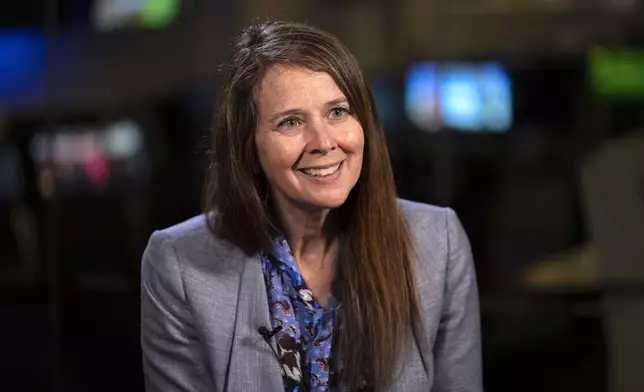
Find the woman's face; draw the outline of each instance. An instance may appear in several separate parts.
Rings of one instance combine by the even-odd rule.
[[[364,144],[363,130],[344,95],[330,76],[322,72],[314,72],[303,68],[283,65],[273,65],[266,72],[255,93],[255,102],[258,112],[255,140],[259,161],[279,208],[299,207],[308,210],[330,209],[342,205],[357,182],[361,172]]]

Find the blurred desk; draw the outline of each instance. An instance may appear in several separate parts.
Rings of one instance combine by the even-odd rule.
[[[637,392],[644,390],[644,375],[641,371],[640,361],[644,346],[644,284],[622,281],[612,283],[600,275],[600,265],[595,247],[589,244],[567,251],[527,267],[518,278],[516,288],[504,292],[480,295],[486,362],[486,375],[491,379],[486,390],[559,391],[581,390],[586,391]],[[525,386],[525,380],[540,380]]]
[[[531,265],[518,278],[514,288],[500,292],[481,294],[481,306],[486,382],[486,390],[499,391],[570,391],[603,392],[607,390],[606,351],[603,335],[603,292],[600,287],[593,248],[587,246],[571,250],[563,254]]]
[[[518,291],[481,295],[481,308],[485,385],[485,390],[497,392],[552,392],[563,391],[606,392],[606,357],[601,316],[601,294],[597,292],[534,292]]]
[[[536,293],[592,293],[601,290],[601,278],[598,252],[593,244],[584,244],[548,258],[540,260],[524,269],[519,277],[519,283],[525,290]]]

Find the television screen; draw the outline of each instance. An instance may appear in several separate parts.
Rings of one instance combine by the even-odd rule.
[[[97,0],[94,10],[94,25],[100,30],[106,31],[126,27],[157,28],[163,28],[169,26],[177,17],[181,8],[181,0]]]
[[[438,131],[441,127],[438,109],[438,75],[436,63],[420,63],[414,65],[409,69],[406,77],[405,98],[405,108],[410,121],[422,129],[429,131]]]
[[[501,65],[494,63],[470,64],[465,63],[441,64],[428,62],[415,64],[408,70],[406,81],[405,104],[407,114],[412,123],[425,131],[437,131],[444,128],[448,128],[466,131],[481,131],[502,132],[508,130],[512,123],[512,89],[509,75]]]
[[[602,47],[596,47],[591,50],[589,54],[590,81],[594,91],[601,96],[614,97],[639,98],[644,98],[644,49],[610,49]]]
[[[147,175],[148,163],[143,134],[139,124],[130,120],[125,120],[105,125],[93,124],[75,125],[59,128],[52,132],[38,134],[32,139],[31,154],[36,164],[36,168],[41,178],[49,178],[56,190],[73,193],[92,191],[101,192],[115,187],[124,186],[138,186]]]
[[[23,102],[31,99],[40,92],[44,82],[46,41],[45,33],[40,29],[0,29],[0,104]]]

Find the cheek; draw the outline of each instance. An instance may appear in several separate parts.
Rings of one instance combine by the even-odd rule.
[[[360,132],[359,139],[358,143],[361,154],[363,152],[365,143],[364,142],[364,133],[362,132]]]
[[[346,145],[350,148],[353,153],[362,154],[364,147],[364,134],[363,130],[361,126],[357,125],[352,131],[347,133],[346,141]]]
[[[257,152],[262,168],[265,172],[268,170],[274,171],[277,169],[291,168],[297,160],[299,153],[293,144],[288,141],[282,140],[278,138],[265,137],[256,139],[256,144]]]

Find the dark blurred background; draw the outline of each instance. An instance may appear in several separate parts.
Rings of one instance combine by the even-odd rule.
[[[218,89],[218,67],[225,59],[228,41],[246,25],[269,18],[305,21],[336,33],[359,58],[370,81],[386,131],[401,197],[455,208],[471,238],[480,286],[486,391],[644,392],[644,372],[640,371],[644,342],[644,7],[641,0],[375,0],[369,1],[303,0],[26,0],[1,3],[0,17],[0,391],[143,391],[139,342],[139,264],[150,233],[198,214],[212,112]]]

